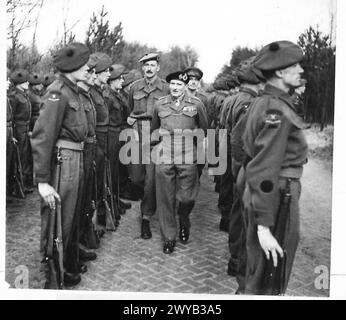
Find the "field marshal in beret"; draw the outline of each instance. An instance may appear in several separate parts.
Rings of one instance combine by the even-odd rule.
[[[43,104],[40,112],[40,116],[36,122],[31,139],[34,163],[34,169],[39,193],[42,198],[41,205],[41,247],[42,261],[45,265],[46,277],[45,288],[53,288],[52,274],[47,262],[48,241],[50,236],[49,222],[52,210],[55,210],[60,204],[62,219],[62,237],[64,257],[64,286],[73,286],[80,282],[79,246],[78,231],[80,208],[80,201],[84,175],[83,168],[83,155],[84,141],[88,131],[88,123],[84,107],[81,103],[78,92],[77,82],[85,80],[88,69],[87,62],[89,58],[89,49],[82,43],[72,43],[57,51],[53,58],[53,63],[60,74],[57,80],[52,83],[43,99]],[[57,175],[58,168],[57,164],[61,161],[60,171]]]
[[[300,178],[303,171],[303,166],[307,161],[307,144],[302,130],[305,126],[303,120],[298,116],[289,93],[293,89],[300,86],[300,81],[303,70],[300,63],[303,57],[303,51],[299,46],[289,41],[276,41],[265,46],[258,54],[254,61],[254,66],[261,70],[267,81],[263,94],[254,99],[248,110],[248,118],[243,136],[244,148],[247,159],[245,169],[244,213],[246,224],[247,261],[244,291],[247,294],[284,294],[290,275],[299,238],[299,198],[301,190]],[[279,280],[272,283],[265,280],[270,272],[280,272]]]
[[[161,98],[155,103],[152,124],[152,130],[158,129],[162,131],[162,135],[166,135],[169,139],[163,138],[159,145],[159,149],[163,149],[163,155],[155,167],[156,194],[157,204],[157,212],[160,224],[161,232],[164,238],[163,252],[169,254],[174,251],[177,231],[175,214],[178,213],[180,224],[180,229],[179,236],[182,243],[187,243],[190,232],[190,221],[189,216],[193,208],[198,191],[199,178],[198,174],[196,152],[196,145],[183,142],[188,140],[178,136],[189,132],[193,134],[194,130],[200,128],[204,133],[202,139],[208,127],[207,116],[202,103],[198,98],[190,96],[186,91],[186,87],[189,81],[187,74],[181,70],[167,75],[166,80],[169,84],[170,94]],[[187,130],[185,133],[181,132],[177,134],[176,130]],[[176,140],[171,144],[173,133]],[[183,162],[177,163],[176,160],[181,158]],[[173,158],[170,153],[164,150],[170,150],[173,154]],[[186,159],[192,159],[191,163]],[[203,143],[202,140],[196,143]]]

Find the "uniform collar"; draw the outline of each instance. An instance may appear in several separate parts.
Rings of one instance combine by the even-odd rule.
[[[77,94],[79,93],[79,88],[76,83],[74,83],[70,80],[63,74],[62,74],[59,76],[60,78],[66,86],[67,86]]]
[[[257,93],[253,90],[249,88],[245,87],[240,87],[239,92],[242,92],[250,94],[252,97],[256,97],[257,95]]]
[[[145,78],[143,78],[143,80],[139,87],[139,89],[145,89],[145,91],[150,92],[156,89],[157,87],[160,91],[161,90],[163,89],[163,85],[161,80],[157,75],[153,81],[149,81]]]
[[[292,96],[287,93],[281,89],[278,88],[270,84],[266,84],[265,88],[263,92],[263,95],[267,95],[266,94],[274,96],[283,101],[292,109],[296,112],[296,109],[292,102]]]

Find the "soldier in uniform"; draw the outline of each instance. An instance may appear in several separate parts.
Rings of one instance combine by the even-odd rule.
[[[22,166],[23,173],[24,192],[33,192],[33,175],[30,158],[31,157],[30,138],[31,133],[30,128],[30,124],[32,116],[32,107],[27,92],[29,84],[28,79],[28,71],[20,69],[13,72],[11,76],[11,80],[14,86],[9,95],[9,101],[12,108],[14,129],[14,137],[18,142],[18,146],[20,155],[20,159]]]
[[[56,76],[51,72],[49,73],[44,75],[43,78],[43,83],[42,81],[43,87],[43,92],[42,96],[46,93],[48,86],[54,82],[56,78]]]
[[[31,130],[32,130],[37,119],[39,115],[40,106],[42,101],[41,102],[41,98],[43,93],[43,77],[36,73],[34,73],[29,76],[29,89],[28,94],[32,107],[32,111]]]
[[[120,174],[119,167],[120,163],[119,158],[119,152],[121,147],[121,143],[119,139],[119,136],[122,129],[126,128],[127,124],[128,110],[126,105],[120,94],[120,90],[122,89],[122,84],[124,80],[123,75],[125,71],[125,66],[118,64],[113,64],[110,68],[110,76],[108,80],[108,85],[104,91],[104,98],[109,110],[108,153],[109,158],[111,165],[112,180],[113,186],[113,190],[117,195],[118,202],[124,213],[126,209],[131,209],[131,204],[123,202],[119,198],[119,194]]]
[[[120,197],[127,200],[138,201],[141,197],[141,193],[140,189],[137,185],[133,184],[130,178],[130,174],[131,166],[129,165],[125,165],[120,162],[119,166],[120,170]],[[129,73],[124,74],[124,79],[121,90],[119,91],[120,95],[126,106],[127,112],[128,114],[132,113],[129,107],[129,92],[132,84],[143,77],[141,71],[134,69],[127,72]]]
[[[65,273],[64,278],[64,286],[73,286],[81,282],[79,258],[79,218],[84,174],[83,169],[83,157],[84,141],[88,132],[88,123],[83,105],[80,100],[77,82],[85,80],[88,68],[86,64],[89,58],[89,49],[81,43],[72,43],[62,48],[54,55],[53,60],[54,65],[60,72],[59,78],[50,85],[47,93],[43,99],[43,103],[39,117],[35,125],[31,140],[33,153],[35,177],[38,184],[38,191],[42,198],[41,205],[41,251],[44,263],[46,258],[49,235],[49,217],[51,210],[55,210],[57,202],[61,202],[62,228],[62,236],[64,257],[63,261]],[[62,160],[60,174],[57,182],[56,172],[57,168],[56,156]],[[49,277],[44,288],[50,288]],[[59,186],[59,190],[55,190],[54,186]]]
[[[9,90],[11,85],[10,76],[11,73],[9,69],[7,69],[7,115],[6,146],[6,194],[9,195],[12,193],[11,186],[11,182],[10,184],[13,169],[12,162],[14,149],[13,144],[14,135],[13,134],[13,114],[11,104],[8,96]]]
[[[78,82],[80,102],[84,107],[88,124],[88,130],[84,145],[84,153],[83,157],[84,171],[84,183],[82,195],[82,201],[80,215],[80,226],[79,243],[80,241],[79,256],[80,260],[94,260],[97,258],[96,254],[85,249],[96,249],[99,245],[97,235],[95,230],[95,234],[91,234],[94,232],[90,227],[92,223],[92,216],[94,213],[94,209],[96,209],[97,199],[95,187],[95,178],[97,182],[96,169],[96,152],[97,148],[96,143],[96,111],[89,92],[91,87],[95,84],[96,76],[95,71],[96,61],[89,58],[89,61],[87,62],[88,70],[86,77]]]
[[[142,70],[144,74],[144,78],[138,80],[132,84],[129,94],[129,106],[131,113],[128,122],[132,127],[138,131],[140,146],[142,143],[142,134],[143,130],[150,132],[150,125],[153,112],[154,104],[159,98],[168,94],[169,90],[167,83],[158,77],[158,73],[160,69],[159,60],[159,55],[156,53],[148,53],[142,57],[139,61],[142,65]],[[143,198],[141,202],[141,212],[142,216],[141,231],[141,237],[144,239],[150,239],[152,235],[150,228],[150,218],[156,212],[155,181],[155,165],[149,161],[149,164],[143,164],[142,154],[140,154],[140,164],[131,164],[131,179],[133,183],[142,189]]]
[[[264,87],[264,78],[260,71],[254,67],[251,62],[242,66],[238,72],[238,78],[241,84],[240,88],[238,93],[233,95],[228,101],[228,113],[226,117],[226,127],[229,133],[229,145],[231,158],[229,170],[232,181],[228,181],[233,190],[233,200],[232,207],[228,215],[229,239],[229,249],[231,255],[228,266],[228,275],[238,276],[238,282],[243,284],[243,279],[245,275],[245,236],[244,225],[242,219],[242,213],[241,199],[244,187],[241,183],[240,191],[236,187],[237,177],[245,157],[243,149],[242,136],[244,131],[246,120],[246,111],[253,100]]]
[[[206,93],[201,90],[200,91],[201,85],[201,80],[203,76],[203,71],[196,67],[190,67],[184,70],[184,72],[188,75],[189,79],[189,82],[187,88],[187,92],[188,94],[196,97],[201,100],[206,109],[207,113],[208,111],[208,97]]]
[[[245,164],[245,189],[243,197],[246,232],[247,261],[244,294],[273,294],[273,289],[264,282],[265,272],[268,266],[278,266],[282,264],[285,270],[284,274],[283,293],[286,289],[290,275],[299,238],[299,200],[301,189],[300,178],[307,159],[307,144],[302,129],[305,125],[303,121],[297,114],[289,93],[290,89],[300,86],[300,80],[303,70],[299,63],[303,57],[302,49],[294,43],[287,41],[278,41],[266,45],[259,53],[254,63],[255,67],[261,70],[267,81],[264,91],[259,97],[255,98],[248,111],[248,118],[243,137],[244,147],[247,157]],[[284,226],[285,231],[277,233],[278,222]],[[280,203],[281,194],[286,198],[286,203]],[[287,202],[290,195],[290,199],[287,210]],[[287,214],[287,221],[282,220]],[[282,237],[282,243],[277,242]]]
[[[105,166],[105,161],[108,156],[108,145],[109,123],[109,109],[104,98],[103,93],[104,90],[110,75],[109,69],[112,64],[112,60],[107,54],[100,52],[96,52],[91,55],[91,59],[95,61],[95,68],[96,76],[95,85],[91,87],[90,92],[96,111],[96,127],[97,149],[97,159],[96,163],[97,169],[97,177],[99,178],[97,182],[98,198],[98,203],[100,207],[103,207],[102,196],[104,181],[103,181]],[[119,225],[119,217],[117,217],[116,221],[114,221],[116,227]]]
[[[164,155],[160,160],[156,162],[156,176],[155,174],[156,185],[157,211],[161,230],[164,240],[163,252],[169,254],[174,251],[176,235],[176,221],[175,214],[178,213],[180,222],[180,230],[179,235],[180,239],[184,244],[189,240],[190,221],[189,216],[193,208],[198,191],[199,180],[198,179],[198,171],[196,161],[196,146],[181,142],[170,143],[173,136],[178,136],[174,129],[188,130],[193,134],[194,129],[201,128],[205,134],[208,127],[207,115],[201,101],[194,97],[189,96],[184,90],[188,81],[186,73],[179,71],[168,75],[166,79],[169,84],[170,90],[170,95],[161,98],[155,103],[152,126],[152,130],[158,129],[162,130],[162,135],[168,135],[168,141],[164,136],[160,146],[163,150],[163,154],[168,153],[164,150],[171,150],[171,144],[173,147],[173,160],[170,152],[166,159]],[[181,157],[185,160],[179,163],[175,161]],[[194,162],[189,163],[187,159],[189,155]]]

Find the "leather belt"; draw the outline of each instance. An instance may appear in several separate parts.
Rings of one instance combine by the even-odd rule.
[[[84,149],[84,142],[74,142],[66,140],[60,139],[56,142],[56,146],[61,148],[73,150],[78,151],[83,151]]]

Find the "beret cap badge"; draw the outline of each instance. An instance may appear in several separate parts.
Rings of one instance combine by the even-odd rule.
[[[269,45],[269,50],[272,51],[276,51],[280,49],[280,47],[278,43],[276,42],[274,42]]]

